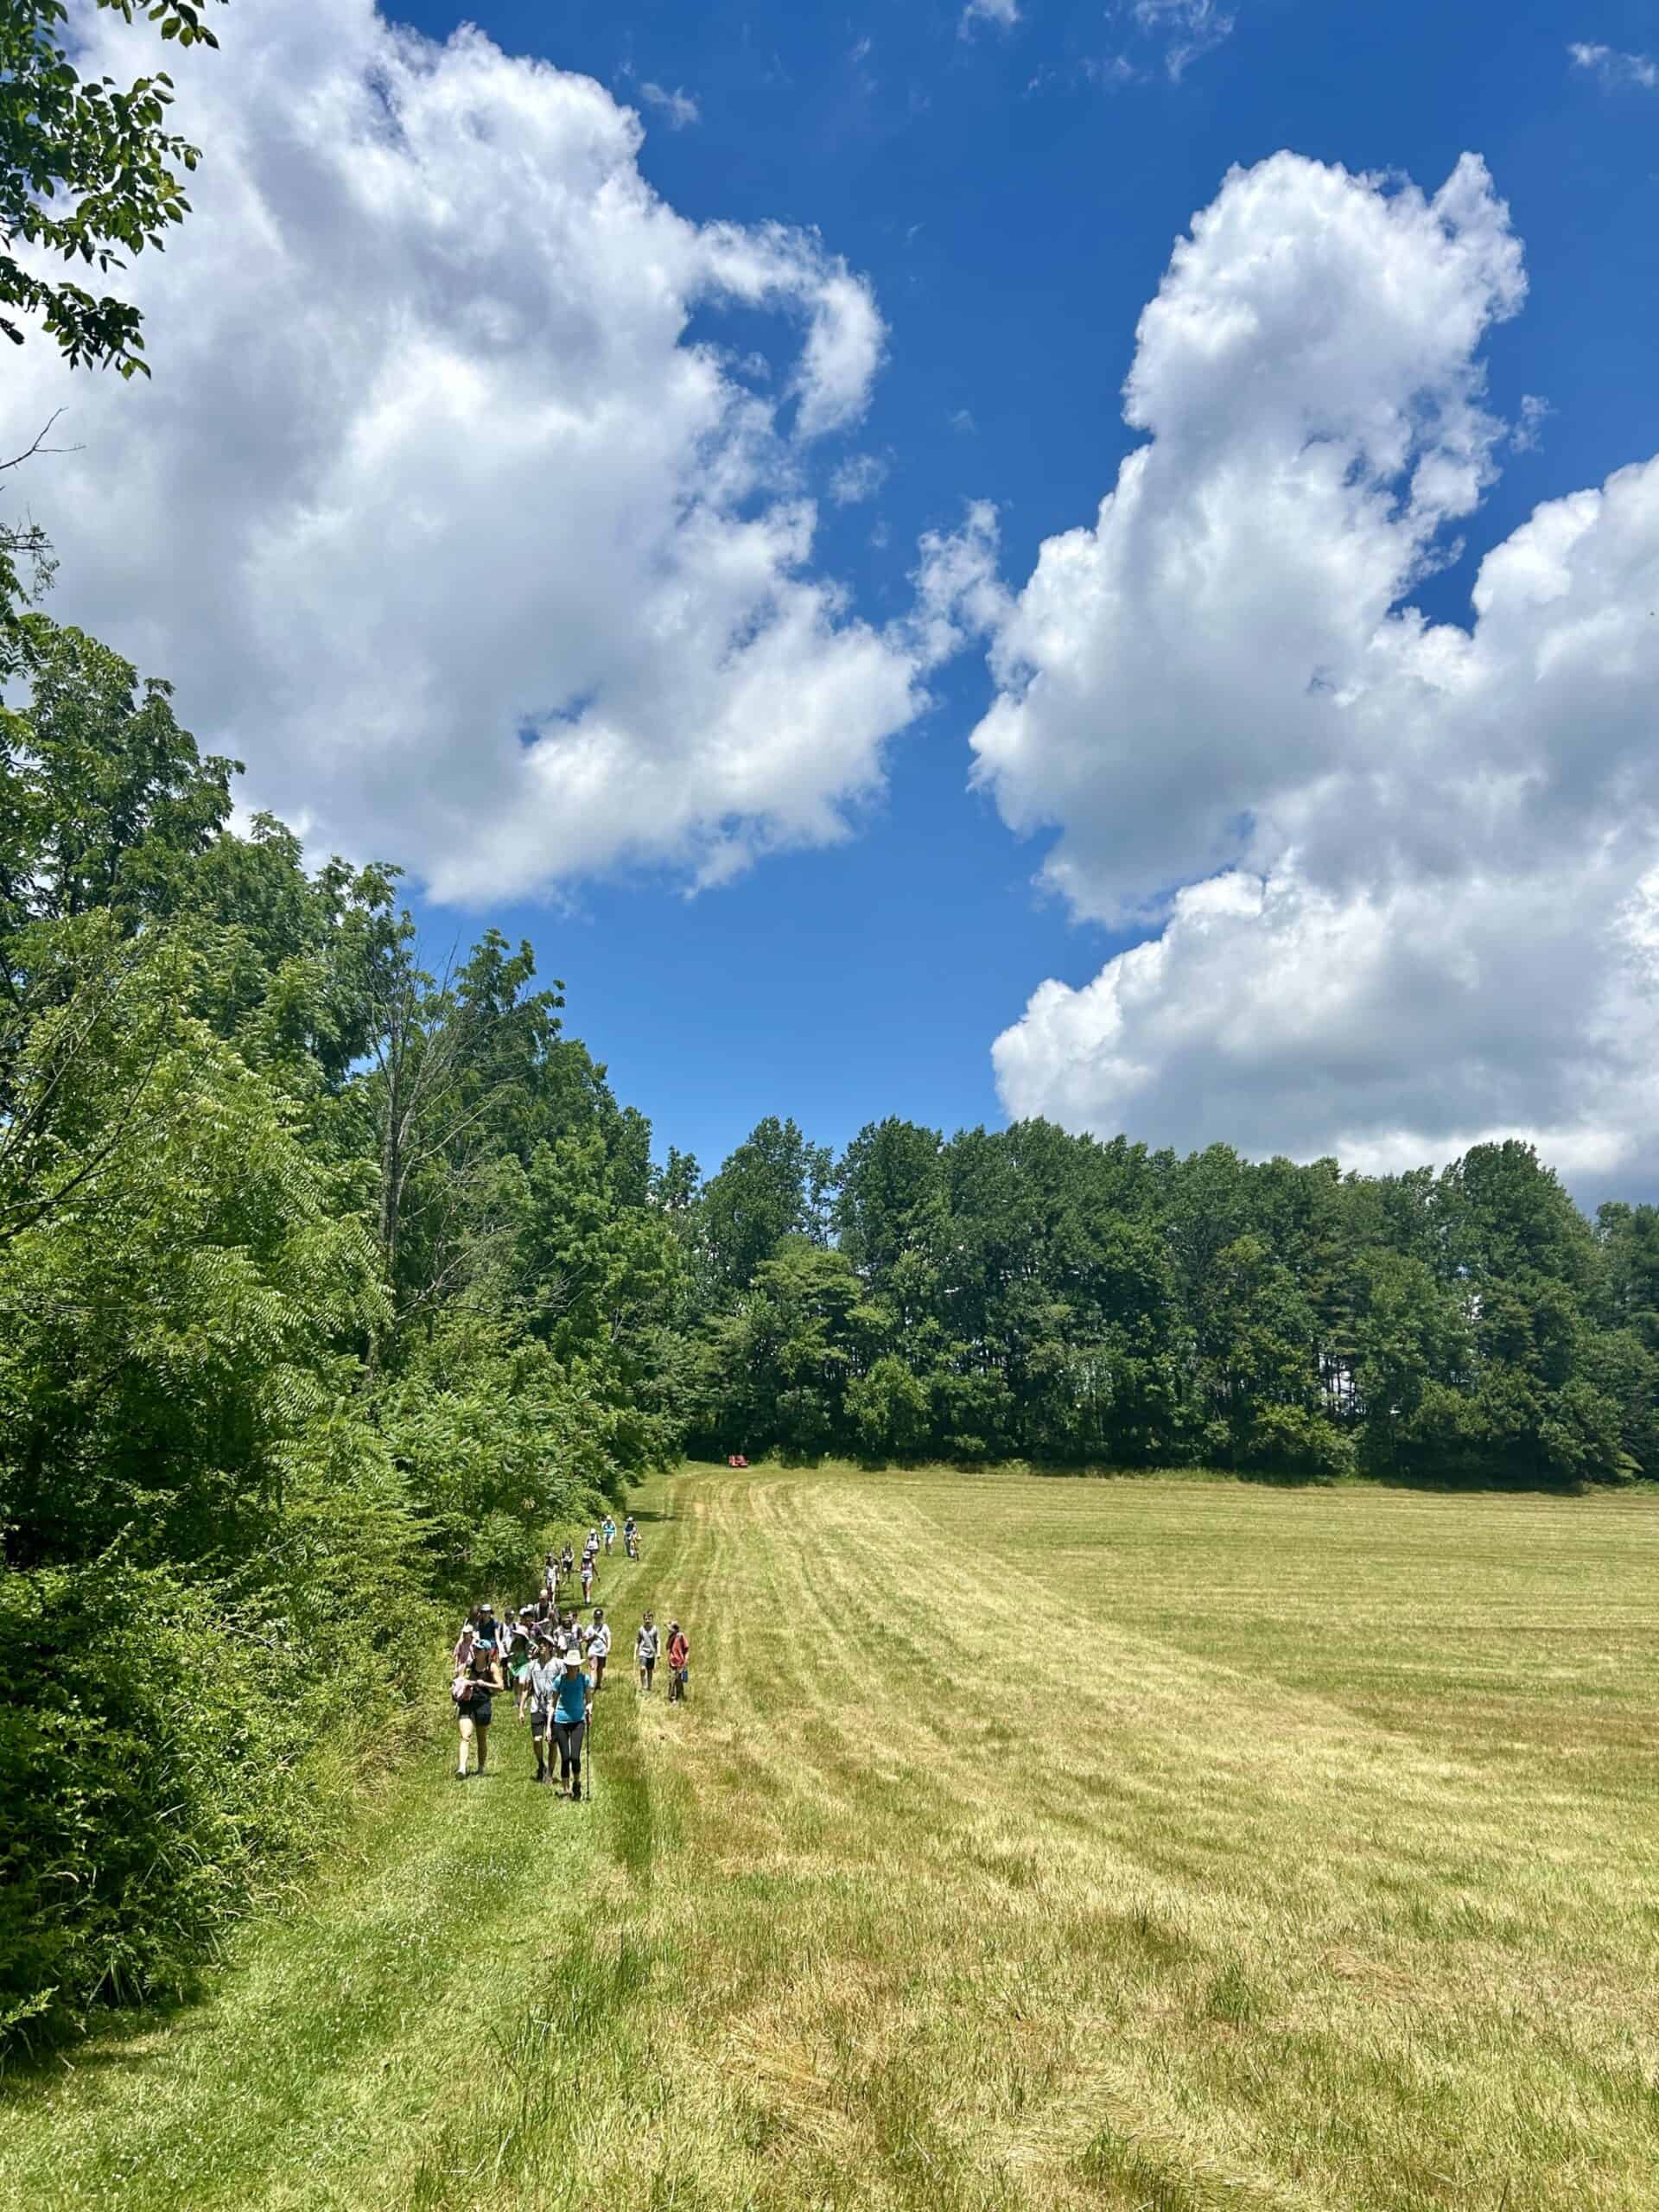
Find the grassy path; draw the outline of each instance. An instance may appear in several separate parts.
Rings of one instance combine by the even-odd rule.
[[[607,1694],[596,1807],[571,1808],[529,1787],[523,1738],[499,1728],[499,1778],[459,1789],[435,1756],[341,1849],[302,1916],[256,1931],[209,2002],[12,2091],[0,2140],[0,2202],[54,2207],[506,2207],[560,2212],[1023,2211],[1039,2206],[1241,2212],[1554,2212],[1659,2206],[1659,1873],[1652,1748],[1659,1711],[1659,1508],[1649,1501],[1573,1502],[770,1471],[685,1474],[658,1490],[644,1567],[611,1575],[620,1650],[646,1596],[680,1611],[695,1634],[694,1704],[681,1713]]]

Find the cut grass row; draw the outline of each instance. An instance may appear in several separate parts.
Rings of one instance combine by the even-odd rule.
[[[1007,1478],[693,1470],[662,1487],[643,1567],[612,1577],[619,1651],[647,1596],[681,1612],[694,1633],[693,1703],[682,1713],[607,1692],[599,1721],[597,1805],[574,1808],[528,1785],[526,1747],[499,1728],[493,1781],[456,1789],[436,1751],[341,1848],[305,1915],[257,1931],[208,2004],[15,2088],[0,2148],[0,2199],[40,2206],[478,2206],[1014,2212],[1022,2207],[1490,2209],[1497,2212],[1659,2205],[1659,1986],[1652,1742],[1659,1704],[1659,1509],[1645,1499],[1566,1501]]]

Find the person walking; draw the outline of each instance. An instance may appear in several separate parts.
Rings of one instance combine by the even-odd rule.
[[[467,1755],[469,1744],[474,1748],[476,1774],[481,1777],[486,1769],[488,1734],[493,1715],[492,1694],[505,1689],[494,1643],[476,1643],[464,1668],[456,1675],[450,1691],[457,1709],[460,1741],[456,1778],[467,1779]]]
[[[671,1623],[666,1654],[671,1671],[670,1702],[683,1701],[686,1695],[689,1679],[689,1639],[677,1621]]]
[[[648,1610],[645,1614],[637,1637],[636,1653],[641,1691],[648,1694],[652,1689],[655,1667],[659,1653],[660,1641],[652,1612]]]
[[[607,1512],[602,1525],[603,1548],[605,1554],[608,1557],[611,1554],[617,1533],[617,1528],[613,1516]]]
[[[537,1635],[535,1656],[526,1674],[520,1697],[521,1716],[527,1703],[537,1784],[548,1782],[547,1745],[551,1737],[553,1718],[563,1669],[561,1661],[554,1652],[551,1635],[544,1627]]]
[[[582,1569],[582,1598],[584,1605],[591,1604],[592,1593],[595,1573],[595,1560],[592,1554],[584,1555]]]
[[[637,1527],[633,1516],[630,1513],[625,1520],[624,1529],[625,1552],[629,1559],[635,1560],[639,1557],[639,1541]]]
[[[596,1690],[602,1688],[605,1669],[611,1646],[611,1630],[605,1619],[603,1608],[596,1605],[594,1609],[592,1624],[588,1641],[588,1656]]]
[[[580,1651],[574,1649],[566,1651],[562,1662],[553,1714],[553,1732],[560,1757],[559,1794],[564,1795],[568,1785],[570,1799],[580,1802],[582,1795],[582,1754],[593,1683],[582,1668]]]

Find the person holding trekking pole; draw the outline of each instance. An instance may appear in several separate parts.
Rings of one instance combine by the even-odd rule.
[[[582,1750],[588,1721],[592,1683],[582,1666],[580,1650],[572,1647],[563,1656],[553,1715],[553,1732],[560,1757],[559,1796],[568,1792],[572,1801],[579,1802],[582,1796]]]

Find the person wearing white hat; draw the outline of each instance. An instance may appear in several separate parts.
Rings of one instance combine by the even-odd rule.
[[[592,1678],[582,1668],[580,1649],[573,1645],[563,1654],[558,1692],[553,1712],[553,1732],[560,1758],[559,1794],[564,1795],[568,1785],[569,1797],[575,1802],[582,1798],[582,1754],[593,1687]]]

